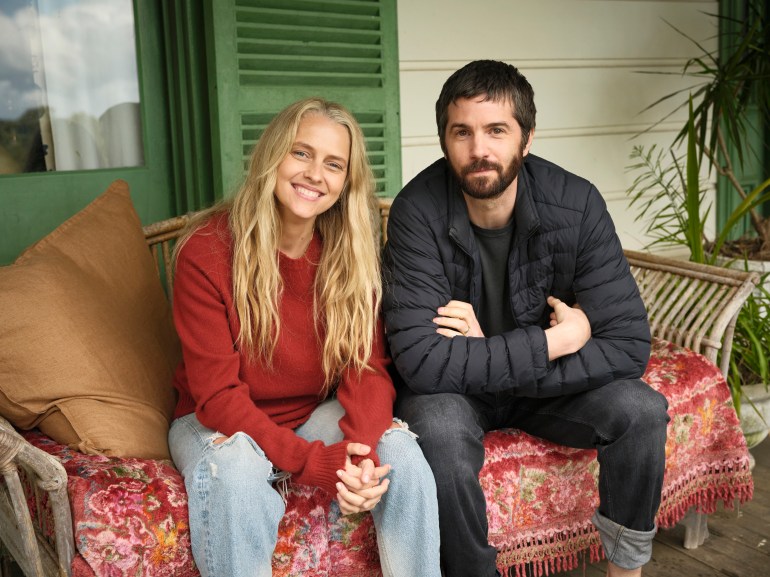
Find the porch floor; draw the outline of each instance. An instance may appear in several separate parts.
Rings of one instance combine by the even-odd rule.
[[[693,550],[687,550],[682,547],[684,530],[681,526],[659,532],[655,539],[652,558],[643,571],[643,577],[770,577],[770,438],[751,451],[757,463],[753,470],[754,488],[753,499],[736,510],[720,510],[710,516],[708,525],[710,536],[703,545]],[[558,574],[557,577],[603,577],[606,573],[606,561]]]

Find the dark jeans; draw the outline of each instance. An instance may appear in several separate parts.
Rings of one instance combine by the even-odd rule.
[[[536,436],[570,447],[597,449],[600,466],[599,483],[599,513],[622,527],[642,532],[650,531],[650,548],[654,527],[654,518],[660,503],[665,460],[667,405],[665,398],[641,380],[615,381],[600,388],[573,395],[541,399],[514,397],[503,392],[473,396],[445,393],[426,395],[414,394],[405,387],[400,390],[395,411],[419,437],[418,441],[433,471],[438,491],[442,564],[446,577],[495,577],[496,550],[488,544],[486,502],[478,478],[484,459],[483,436],[488,431],[501,428],[514,427]]]

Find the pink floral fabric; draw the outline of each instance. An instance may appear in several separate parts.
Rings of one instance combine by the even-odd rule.
[[[26,433],[28,441],[61,459],[69,476],[68,488],[72,510],[77,554],[71,568],[74,577],[191,577],[199,575],[192,558],[187,513],[187,500],[182,478],[169,462],[84,455],[55,443],[37,431]],[[598,502],[597,483],[599,468],[594,451],[565,448],[511,429],[492,432],[485,437],[486,461],[479,477],[487,498],[490,542],[498,549],[498,566],[504,571],[512,567],[519,576],[525,563],[532,563],[537,574],[547,574],[576,567],[583,554],[596,561],[602,554],[598,534],[589,521]],[[746,447],[725,381],[718,369],[701,356],[664,341],[655,341],[645,379],[669,399],[671,421],[666,449],[667,463],[661,507],[658,516],[659,526],[668,527],[679,521],[690,506],[712,513],[721,499],[728,507],[751,498],[753,488]],[[281,577],[381,577],[373,522],[369,514],[343,517],[331,507],[331,499],[321,491],[298,485],[289,485],[287,512],[279,528],[279,537],[273,560],[274,575]],[[45,504],[30,503],[36,516],[45,516]]]
[[[524,564],[531,563],[538,575],[576,568],[585,553],[592,562],[603,556],[598,533],[589,521],[598,503],[598,466],[595,450],[570,449],[535,438],[516,430],[500,430],[485,437],[486,459],[480,475],[487,499],[490,541],[498,550],[499,569],[515,568],[514,575],[523,575]],[[666,450],[666,471],[657,523],[661,528],[675,525],[692,505],[705,514],[714,512],[720,499],[728,507],[751,498],[753,490],[747,447],[725,381],[717,367],[700,355],[665,341],[655,339],[644,380],[668,398],[670,418]]]
[[[198,575],[190,550],[189,528],[187,524],[187,499],[182,478],[170,463],[164,461],[112,458],[83,454],[56,443],[37,431],[24,434],[30,442],[60,459],[68,475],[68,489],[73,520],[77,555],[73,567],[73,576],[118,577],[132,575],[193,577]]]
[[[72,577],[198,577],[199,573],[192,558],[187,509],[187,498],[182,477],[168,461],[112,458],[83,454],[56,443],[35,430],[24,434],[31,443],[60,459],[68,474],[68,490],[72,511],[77,554],[72,565]],[[287,510],[279,528],[279,537],[273,558],[273,576],[278,577],[376,577],[381,575],[374,528],[370,514],[342,517],[325,492],[305,486],[289,484],[287,495]],[[37,511],[34,498],[28,502]]]

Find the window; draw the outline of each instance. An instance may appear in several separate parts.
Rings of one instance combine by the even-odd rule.
[[[133,4],[131,0],[0,0],[0,157],[0,174],[144,166]]]
[[[86,205],[118,178],[128,182],[136,209],[143,223],[155,222],[176,213],[175,160],[172,154],[171,122],[165,47],[163,9],[168,3],[153,0],[0,0],[0,265],[12,262],[24,248],[35,242]],[[75,110],[89,117],[86,127],[92,130],[84,136],[57,119],[74,122]],[[68,99],[60,98],[58,87],[70,82]],[[35,76],[37,70],[45,73],[45,92]],[[43,61],[32,61],[34,42]],[[53,120],[50,131],[46,127],[46,117]],[[42,140],[48,131],[48,149]],[[59,101],[66,109],[59,116]],[[27,124],[18,123],[28,114]],[[35,153],[35,137],[40,139]]]

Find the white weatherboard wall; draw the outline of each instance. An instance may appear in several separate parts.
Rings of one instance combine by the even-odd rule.
[[[669,143],[687,117],[684,109],[646,135],[633,137],[672,110],[664,106],[642,113],[644,108],[662,96],[695,83],[679,74],[688,58],[698,55],[698,49],[669,25],[675,26],[710,50],[717,50],[716,23],[709,15],[718,12],[718,1],[542,0],[402,0],[398,2],[403,179],[405,183],[441,155],[435,124],[435,101],[445,80],[453,71],[474,59],[498,59],[517,66],[534,87],[537,110],[537,125],[532,152],[592,181],[603,194],[625,248],[640,249],[648,242],[642,222],[636,222],[625,191],[635,178],[626,168],[630,163],[629,155],[634,144]],[[640,72],[669,72],[673,74],[644,74]]]

